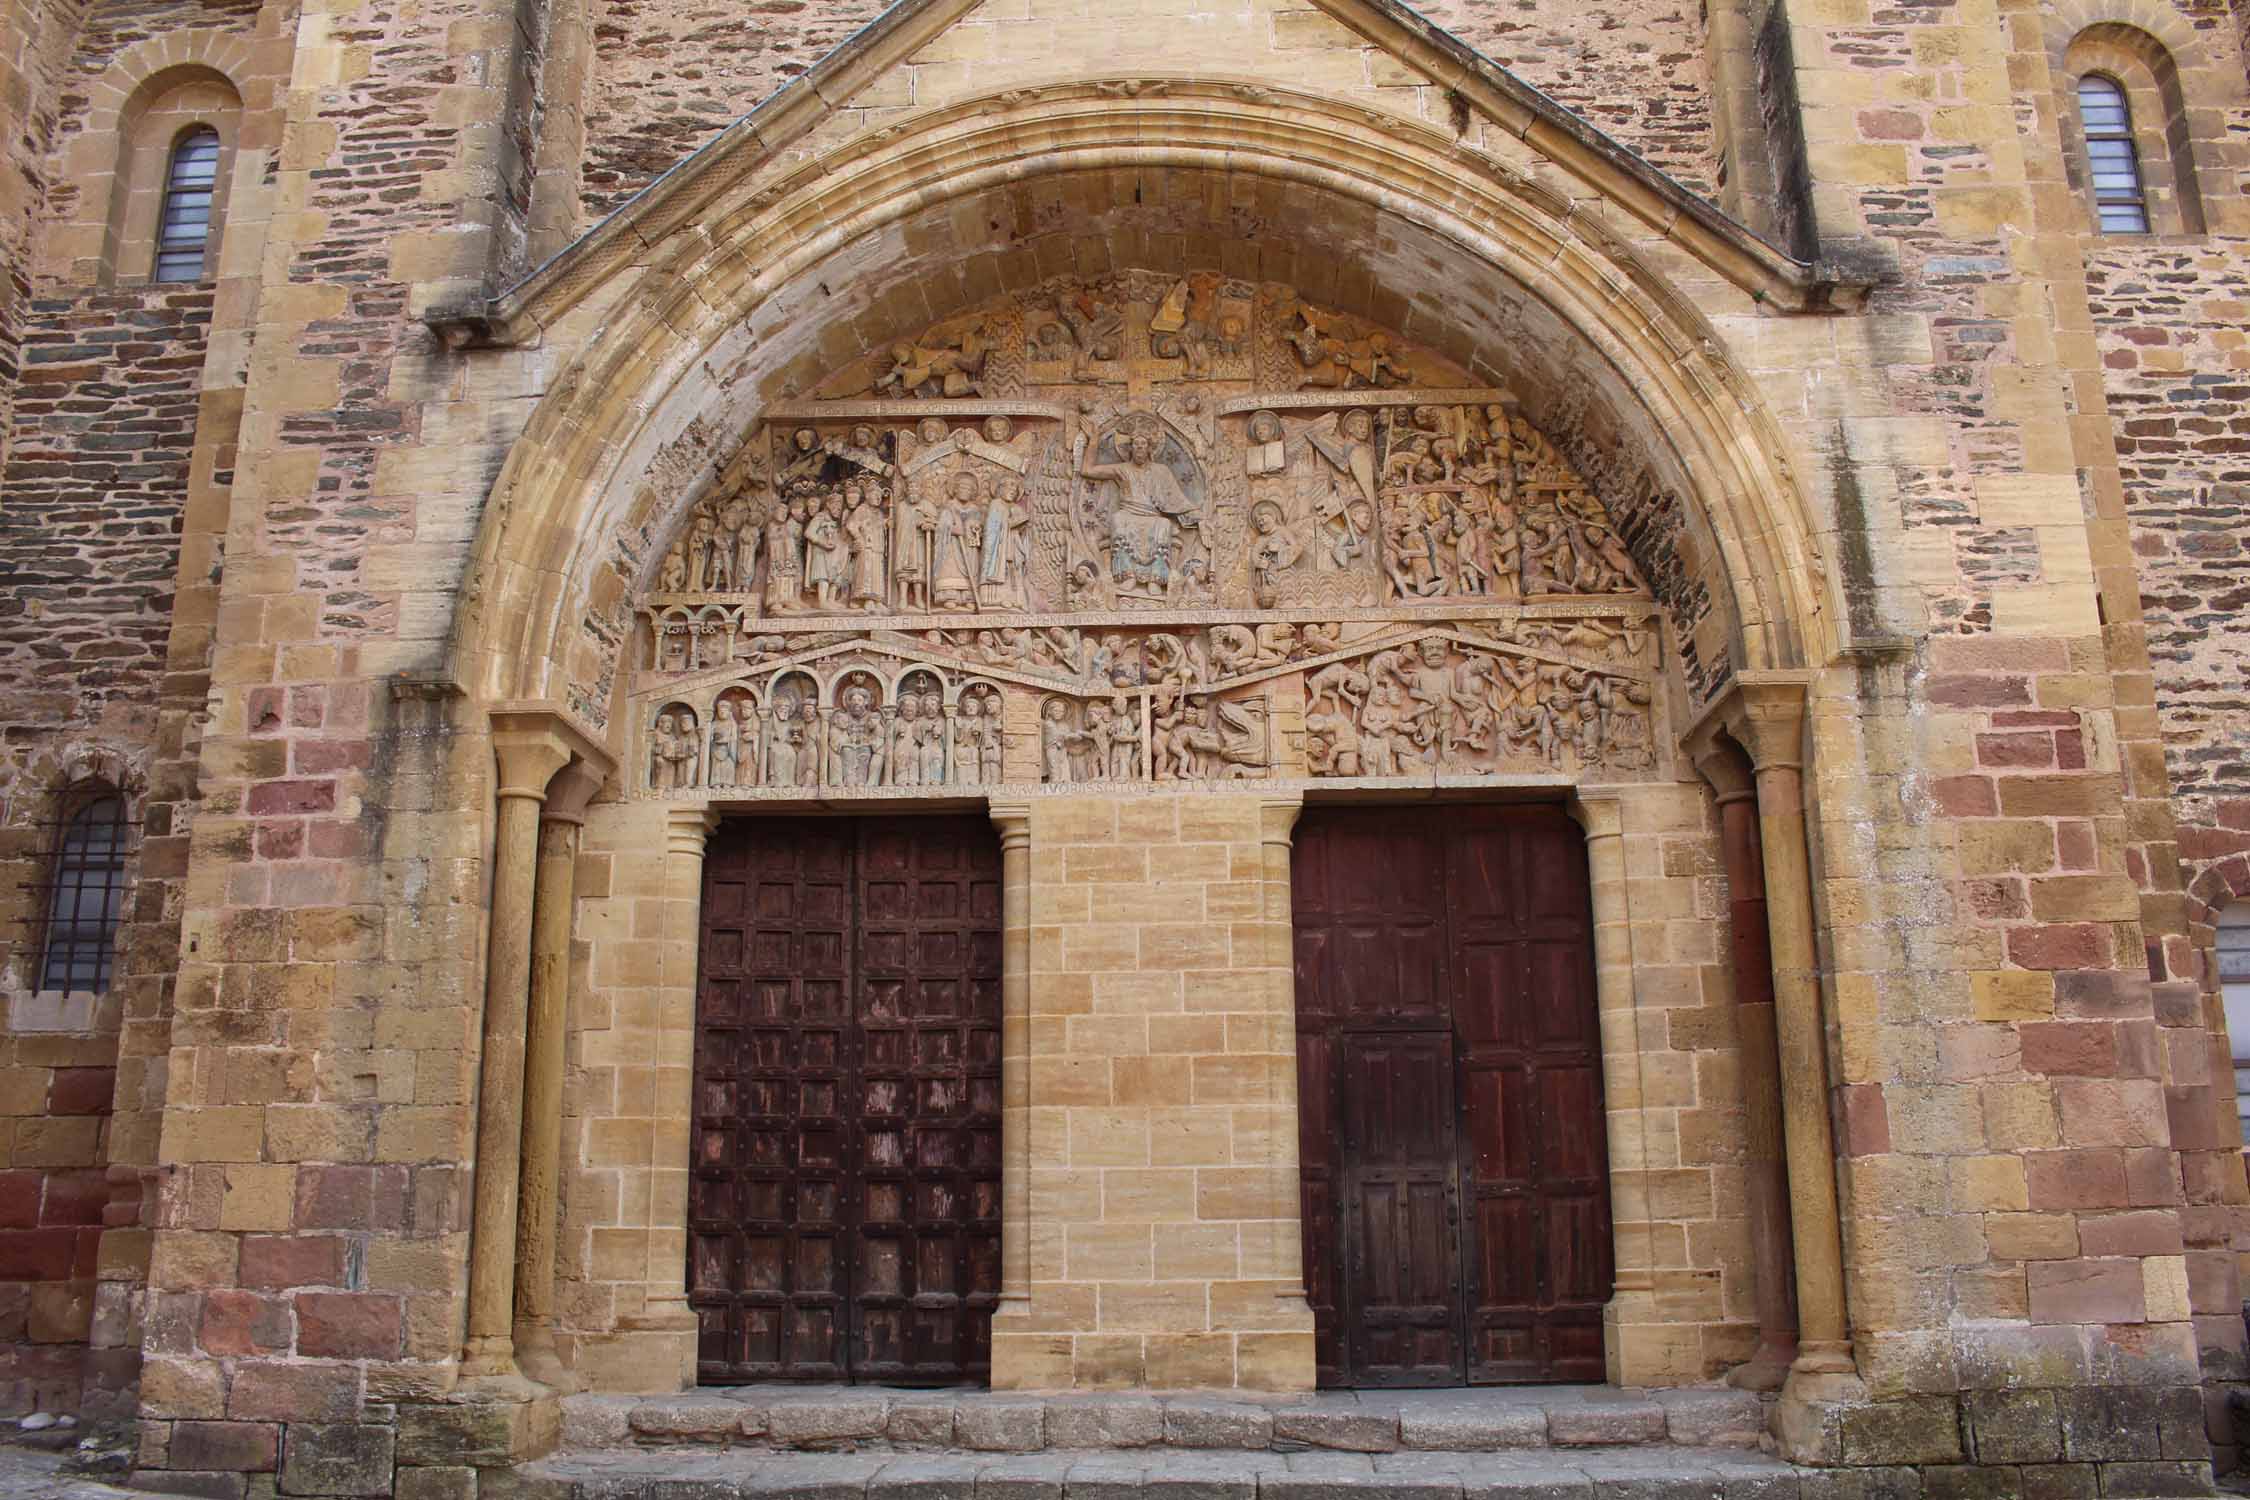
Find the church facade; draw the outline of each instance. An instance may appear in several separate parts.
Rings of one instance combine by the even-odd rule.
[[[2188,0],[1903,8],[1733,0],[1410,10],[1392,0],[921,0],[721,14],[688,4],[7,3],[0,306],[0,1404],[137,1419],[136,1483],[200,1494],[465,1496],[553,1446],[566,1397],[789,1382],[1242,1394],[1539,1384],[1757,1391],[1773,1452],[1851,1485],[2052,1496],[2200,1493],[2236,1462],[2249,1221],[2226,986],[2250,980],[2244,172],[2250,88],[2238,15]]]

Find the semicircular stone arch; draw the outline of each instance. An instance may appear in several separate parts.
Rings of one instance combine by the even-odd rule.
[[[769,481],[772,412],[835,394],[840,372],[993,309],[1030,303],[1050,304],[1061,288],[1219,279],[1260,305],[1293,298],[1344,328],[1346,346],[1385,337],[1466,390],[1500,393],[1594,499],[1668,628],[1676,716],[1693,710],[1736,670],[1793,666],[1821,655],[1825,623],[1815,535],[1770,419],[1699,313],[1653,265],[1683,266],[1678,247],[1624,237],[1624,215],[1572,202],[1564,190],[1410,124],[1316,101],[1217,88],[1140,102],[1073,90],[995,100],[861,138],[792,172],[770,162],[668,237],[643,268],[569,291],[553,321],[599,327],[541,404],[504,471],[480,539],[456,632],[457,670],[486,700],[558,700],[624,750],[621,708],[636,640],[635,599],[660,591],[659,569],[700,505]],[[1252,394],[1252,387],[1215,381],[1213,403]],[[1155,358],[1143,309],[1139,353]]]

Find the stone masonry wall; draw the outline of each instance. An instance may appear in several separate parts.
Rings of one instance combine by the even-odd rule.
[[[36,994],[45,880],[63,805],[55,795],[81,776],[100,775],[131,795],[136,820],[155,745],[181,524],[198,421],[200,374],[214,300],[209,288],[168,288],[41,298],[30,304],[6,470],[0,472],[0,986],[9,1008],[0,1037],[0,1411],[78,1405],[128,1381],[137,1352],[119,1347],[99,1356],[82,1390],[107,1192],[105,1174],[123,983],[102,996]]]
[[[587,116],[584,206],[588,223],[606,213],[835,48],[884,8],[873,0],[770,0],[744,9],[704,0],[593,0],[594,57]],[[1591,7],[1568,0],[1532,0],[1504,7],[1483,0],[1443,0],[1416,9],[1701,193],[1713,191],[1716,168],[1701,12],[1685,0],[1604,0]],[[1225,58],[1210,63],[1224,73]]]

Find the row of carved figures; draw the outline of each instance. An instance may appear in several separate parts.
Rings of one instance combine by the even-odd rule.
[[[975,684],[948,705],[939,691],[904,688],[887,704],[875,679],[860,673],[841,682],[829,706],[808,688],[800,693],[785,683],[763,704],[744,690],[720,696],[707,727],[687,704],[669,703],[655,712],[650,734],[649,788],[655,792],[742,787],[931,787],[997,784],[1002,775],[1001,702],[996,688]]]

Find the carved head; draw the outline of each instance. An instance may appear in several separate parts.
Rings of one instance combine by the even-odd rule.
[[[982,695],[968,694],[961,699],[959,707],[960,716],[965,719],[974,719],[982,713]]]
[[[1067,712],[1067,706],[1063,700],[1058,698],[1048,700],[1043,709],[1043,716],[1051,722],[1061,723],[1065,717]]]
[[[1006,416],[996,414],[987,417],[983,424],[983,432],[986,439],[993,444],[1006,444],[1011,440],[1013,433],[1012,420]]]
[[[877,437],[873,427],[865,424],[854,425],[850,432],[850,445],[863,450],[871,450],[876,446]]]
[[[1035,336],[1037,342],[1043,351],[1058,351],[1068,342],[1069,334],[1065,325],[1057,321],[1047,321],[1040,325]]]
[[[1249,427],[1249,434],[1252,441],[1259,444],[1266,444],[1281,440],[1283,434],[1282,425],[1277,415],[1270,411],[1261,410],[1252,415]]]
[[[733,705],[729,702],[722,700],[714,706],[714,717],[715,723],[731,723],[734,717]]]
[[[950,498],[957,502],[965,504],[972,503],[976,500],[978,492],[977,480],[975,475],[965,470],[955,471],[949,480],[948,491]]]
[[[1368,411],[1355,409],[1347,412],[1343,417],[1341,425],[1345,435],[1355,441],[1370,441],[1372,436],[1372,419]]]
[[[814,430],[808,427],[796,429],[791,437],[793,445],[799,454],[809,454],[818,446],[818,437]]]
[[[1270,500],[1262,500],[1252,507],[1252,522],[1260,535],[1271,535],[1281,526],[1284,517],[1280,507]]]
[[[843,703],[846,710],[855,717],[863,717],[872,705],[873,699],[872,693],[865,684],[856,682],[847,686],[844,693]]]
[[[1444,665],[1447,654],[1447,647],[1444,640],[1432,637],[1424,639],[1418,643],[1418,652],[1425,665],[1435,667]]]
[[[1156,447],[1154,436],[1143,429],[1129,434],[1126,443],[1126,455],[1134,465],[1144,465],[1152,461],[1155,455]]]
[[[945,424],[942,419],[933,416],[921,419],[916,429],[918,439],[924,446],[934,446],[945,441],[947,433]]]
[[[1375,522],[1373,507],[1365,499],[1351,501],[1346,508],[1346,515],[1355,531],[1364,533],[1372,529]]]
[[[675,732],[675,721],[672,713],[660,713],[655,722],[655,733],[660,736],[669,736]]]

